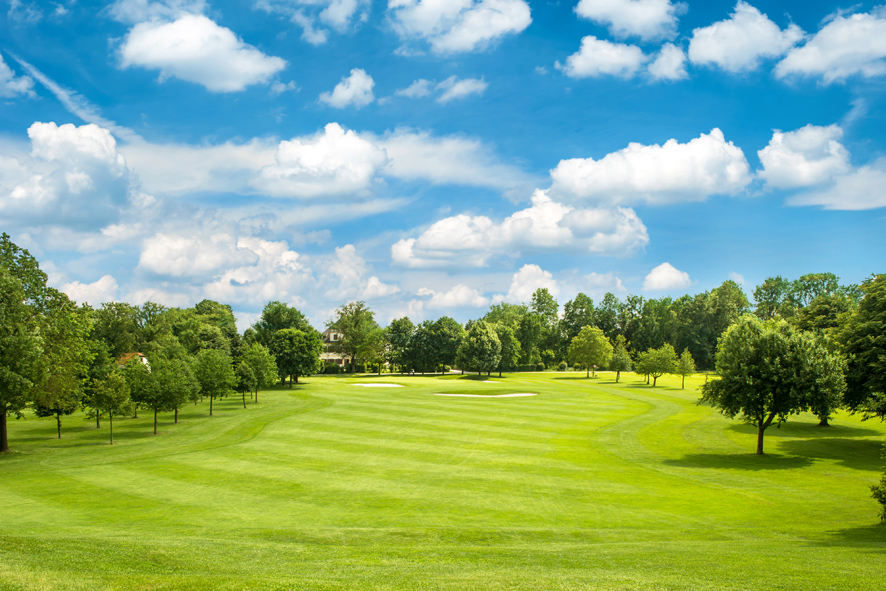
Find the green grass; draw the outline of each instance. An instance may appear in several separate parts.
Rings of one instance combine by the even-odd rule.
[[[766,432],[766,457],[754,456],[756,432],[696,403],[701,377],[690,378],[682,391],[679,377],[661,378],[656,389],[629,373],[617,384],[606,372],[593,380],[578,373],[512,374],[481,385],[475,377],[382,376],[309,378],[294,388],[273,388],[244,410],[237,396],[219,402],[210,420],[207,404],[186,407],[177,426],[161,414],[160,436],[152,436],[152,416],[115,421],[115,446],[107,445],[107,432],[77,414],[63,421],[63,440],[56,440],[53,419],[10,420],[10,454],[0,458],[0,589],[185,589],[189,590],[384,589],[882,589],[886,558],[886,527],[878,525],[878,506],[868,491],[882,471],[880,456],[886,425],[839,413],[830,428],[818,428],[816,418],[805,414]],[[432,396],[436,393],[498,394],[534,392],[534,397],[491,399]],[[402,383],[404,388],[360,388],[352,383]]]

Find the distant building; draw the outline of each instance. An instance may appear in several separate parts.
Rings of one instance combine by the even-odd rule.
[[[334,329],[329,328],[322,333],[322,339],[324,350],[320,355],[320,359],[322,363],[332,362],[343,367],[350,363],[351,357],[343,354],[340,344],[342,339],[342,334]]]
[[[133,352],[129,353],[126,353],[120,356],[116,361],[118,366],[123,367],[130,362],[136,359],[143,364],[150,370],[151,368],[147,358],[145,355],[139,352]]]

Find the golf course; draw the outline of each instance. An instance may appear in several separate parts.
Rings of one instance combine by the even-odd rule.
[[[175,425],[171,413],[161,413],[157,437],[151,412],[114,420],[114,445],[109,445],[107,419],[100,428],[80,413],[63,418],[61,439],[57,439],[55,420],[33,417],[9,422],[10,453],[0,457],[0,590],[133,590],[448,589],[688,589],[881,590],[886,566],[886,532],[868,488],[879,480],[886,424],[839,411],[826,428],[804,413],[765,431],[765,456],[755,456],[756,430],[698,403],[703,375],[689,376],[682,390],[679,376],[663,376],[655,389],[634,373],[602,373],[587,379],[582,371],[481,376],[317,376],[262,391],[258,403],[235,396],[216,401],[212,418],[207,403],[186,406]]]

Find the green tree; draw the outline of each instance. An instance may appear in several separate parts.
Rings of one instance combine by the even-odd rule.
[[[756,287],[753,293],[753,297],[756,303],[754,314],[764,320],[791,317],[795,311],[793,304],[790,298],[791,290],[791,283],[780,276],[767,278],[762,284]]]
[[[498,369],[500,378],[503,371],[511,371],[517,367],[521,354],[521,345],[515,334],[513,329],[506,325],[502,324],[493,324],[494,329],[501,345],[501,354]]]
[[[191,401],[196,402],[199,397],[200,385],[195,376],[189,363],[181,359],[170,359],[172,360],[155,361],[151,372],[155,374],[161,392],[168,404],[168,410],[174,411],[174,422],[178,423],[178,412],[186,402]]]
[[[304,315],[298,310],[278,301],[272,301],[265,305],[259,319],[252,327],[255,332],[255,337],[257,341],[269,349],[275,333],[279,330],[288,329],[307,330],[311,328]]]
[[[408,317],[402,317],[404,318],[394,319],[385,330],[385,340],[390,363],[399,367],[402,374],[410,365],[409,352],[410,341],[416,328]]]
[[[32,309],[26,302],[28,298],[21,281],[0,263],[0,452],[8,452],[7,414],[14,414],[19,418],[24,409],[33,399],[33,391],[35,384],[41,384],[45,377],[42,342]],[[8,240],[8,236],[3,234],[2,240]]]
[[[258,391],[274,384],[278,378],[276,361],[273,355],[268,348],[256,342],[248,346],[245,350],[243,356],[244,361],[249,364],[256,379],[255,390],[255,402],[258,403]]]
[[[134,360],[127,363],[123,370],[123,374],[130,392],[130,398],[135,404],[152,411],[154,419],[153,434],[158,435],[158,412],[174,411],[173,401],[168,396],[169,392],[162,388],[156,373],[145,364],[138,360]]]
[[[523,364],[531,364],[539,362],[541,359],[538,349],[543,340],[545,328],[545,320],[541,315],[534,313],[528,313],[521,317],[519,327],[516,332],[516,336],[520,342],[523,355],[521,360]]]
[[[457,358],[459,367],[463,370],[490,373],[499,366],[501,355],[501,345],[494,327],[481,320],[474,323],[458,350]]]
[[[618,383],[621,371],[630,371],[632,366],[632,361],[629,353],[627,349],[627,341],[623,335],[617,335],[616,342],[609,364],[609,371],[616,371],[616,383]]]
[[[351,372],[354,372],[362,352],[366,351],[367,340],[373,340],[377,337],[375,331],[379,328],[374,318],[374,313],[366,307],[365,302],[359,301],[346,304],[337,309],[334,320],[330,322],[328,326],[340,332],[342,337],[338,345],[343,353],[351,358]]]
[[[614,349],[601,329],[586,325],[571,342],[568,349],[568,358],[573,364],[578,363],[584,364],[587,370],[586,377],[590,377],[591,372],[595,366],[601,368],[607,365]]]
[[[619,329],[618,318],[621,307],[621,305],[617,297],[611,293],[606,293],[603,299],[595,311],[595,326],[601,329],[610,340],[614,339],[619,333]]]
[[[138,327],[137,319],[138,309],[130,304],[113,302],[104,304],[94,312],[94,337],[103,340],[107,345],[111,356],[116,359],[125,354],[136,351],[136,334]]]
[[[492,305],[489,310],[481,319],[490,324],[503,324],[509,327],[516,332],[520,325],[521,318],[529,312],[528,306],[521,304],[512,304],[504,302]]]
[[[845,386],[840,358],[832,354],[810,334],[796,331],[784,320],[765,323],[752,316],[746,316],[730,328],[719,343],[716,365],[719,378],[709,381],[702,388],[702,401],[710,403],[731,419],[738,415],[745,422],[758,429],[757,454],[763,454],[764,431],[774,422],[783,423],[790,415],[816,408],[820,413],[824,407],[837,402]]]
[[[537,314],[543,318],[546,326],[552,326],[557,323],[559,312],[559,305],[556,300],[547,288],[537,288],[533,294],[529,306],[531,312]]]
[[[227,396],[235,385],[235,376],[230,357],[223,352],[216,349],[205,349],[197,355],[194,367],[194,374],[200,386],[201,395],[210,398],[210,416],[213,416],[213,403],[214,399]]]
[[[656,349],[650,349],[640,354],[636,365],[637,371],[653,378],[653,388],[657,383],[657,378],[667,373],[676,373],[678,362],[676,353],[672,345],[667,343]]]
[[[676,373],[680,374],[682,378],[681,383],[681,389],[685,389],[685,376],[694,373],[696,370],[696,365],[688,348],[686,348],[680,357],[676,369]]]
[[[841,335],[844,353],[847,359],[846,383],[847,387],[844,402],[851,411],[863,411],[866,416],[878,416],[882,419],[886,419],[886,275],[881,274],[873,277],[862,284],[860,288],[864,294],[855,313],[851,315]]]
[[[882,505],[880,516],[881,521],[886,522],[886,472],[881,477],[880,482],[876,485],[871,485],[872,497]],[[883,458],[886,459],[886,447],[884,447],[883,454]]]
[[[291,388],[294,379],[297,384],[299,376],[306,376],[317,372],[319,368],[319,356],[323,349],[322,338],[318,332],[312,329],[308,331],[303,331],[295,329],[283,329],[276,332],[272,344],[271,351],[275,357],[278,373],[283,380],[289,375]]]
[[[444,316],[434,321],[431,327],[430,345],[432,352],[432,363],[435,368],[442,365],[446,365],[450,366],[455,365],[457,353],[459,347],[466,336],[466,332],[463,326],[451,317]]]
[[[104,380],[96,380],[95,387],[95,403],[100,410],[107,413],[109,420],[110,440],[110,444],[113,445],[113,416],[121,414],[127,411],[131,402],[129,395],[129,390],[124,377],[121,371],[118,370],[110,372]]]
[[[563,316],[559,323],[560,327],[561,340],[560,355],[566,357],[568,345],[580,332],[584,326],[595,326],[595,312],[593,300],[585,294],[580,292],[576,295],[574,299],[569,301],[564,305]]]
[[[236,391],[241,393],[242,397],[243,409],[247,408],[245,394],[252,391],[257,388],[258,381],[254,373],[249,364],[245,361],[241,361],[238,365],[235,373],[236,377]]]

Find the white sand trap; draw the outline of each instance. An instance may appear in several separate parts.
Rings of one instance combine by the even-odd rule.
[[[493,398],[501,398],[524,397],[536,396],[538,394],[532,393],[517,393],[493,395],[469,394],[445,393],[435,393],[434,395],[440,396],[463,397]]]
[[[500,383],[505,383],[501,381],[489,380],[485,380],[479,383],[489,384]]]
[[[361,383],[359,384],[351,384],[351,385],[363,387],[368,387],[389,388],[394,388],[405,387],[399,384],[381,383]]]

